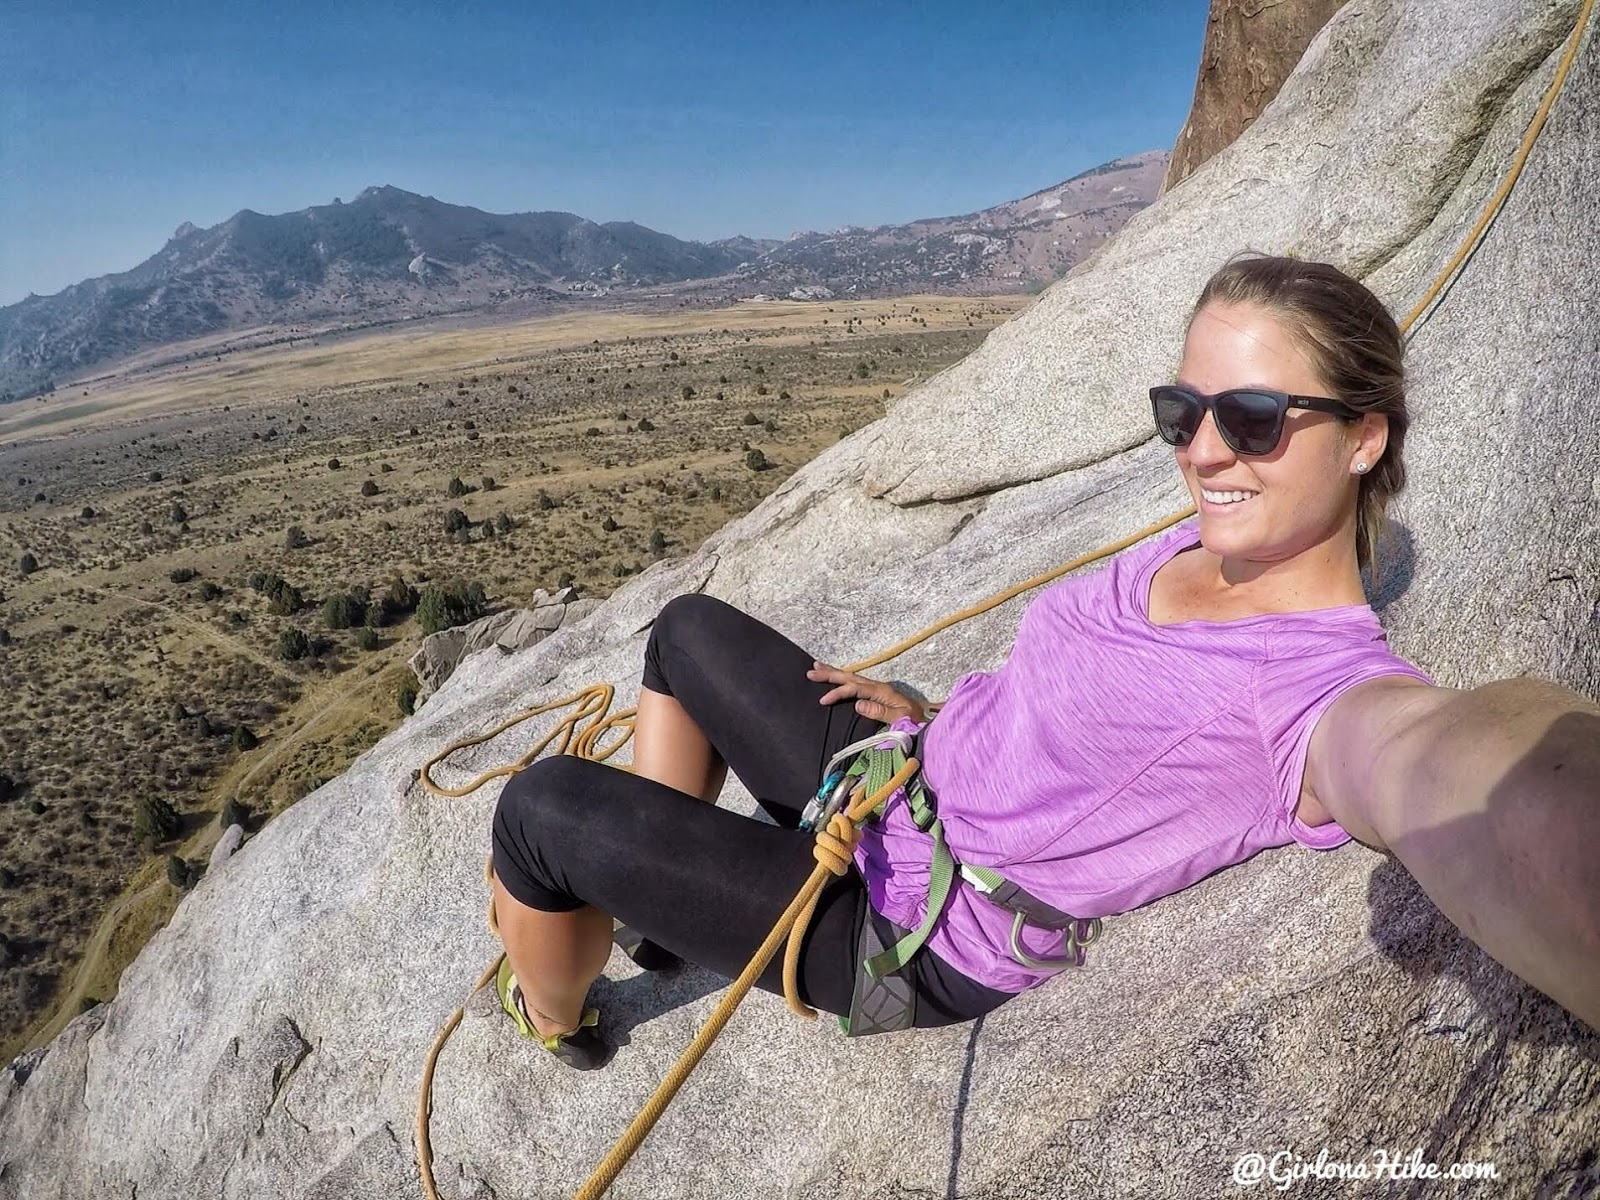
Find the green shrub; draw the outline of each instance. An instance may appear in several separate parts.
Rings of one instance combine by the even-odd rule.
[[[408,716],[414,714],[418,693],[414,677],[401,683],[397,689],[396,700],[398,708],[402,714]]]
[[[747,412],[742,419],[741,424],[746,425],[757,425],[761,423],[761,419],[752,412]]]
[[[752,449],[745,455],[745,464],[751,471],[759,471],[767,469],[771,465],[766,459],[762,451],[758,449]]]
[[[281,631],[278,648],[280,656],[287,661],[295,661],[311,655],[311,645],[306,633],[296,628],[290,628]]]
[[[602,529],[606,532],[614,532],[621,527],[611,516],[607,516],[602,523]]]
[[[452,477],[447,486],[447,496],[450,498],[458,498],[468,494],[468,488],[459,477]]]
[[[341,593],[330,596],[324,603],[322,613],[324,624],[331,630],[339,630],[346,629],[356,623],[358,615],[348,595]]]
[[[653,431],[656,427],[647,417],[641,417],[637,424],[638,431],[647,432]]]
[[[230,797],[224,802],[219,817],[219,826],[224,830],[236,824],[247,828],[250,813],[249,809],[235,798]]]
[[[181,828],[181,819],[175,809],[162,798],[148,795],[140,798],[135,805],[134,820],[134,833],[141,842],[158,843],[175,836]]]
[[[198,877],[198,871],[180,856],[174,854],[167,857],[167,878],[173,886],[186,890],[196,882]]]
[[[445,530],[447,534],[453,534],[461,530],[470,528],[472,521],[461,509],[451,508],[445,513]]]
[[[364,481],[361,486],[360,493],[363,497],[372,497],[379,494],[379,489],[375,481],[369,479]]]
[[[418,622],[426,635],[471,622],[481,616],[487,601],[486,593],[482,585],[476,582],[464,585],[454,581],[442,587],[431,587],[423,591],[417,609]]]
[[[235,749],[242,752],[252,750],[259,744],[259,740],[249,728],[241,724],[234,727],[232,738],[232,744]]]
[[[209,581],[205,581],[201,586],[199,593],[201,599],[207,601],[215,600],[223,594],[221,589],[216,583]]]
[[[195,578],[197,573],[194,569],[187,567],[176,568],[169,572],[169,579],[176,584],[181,584],[189,582]]]
[[[169,511],[169,522],[175,524],[180,524],[188,521],[188,515],[183,505],[175,502]]]
[[[304,608],[304,601],[299,590],[285,581],[279,580],[278,585],[269,594],[269,611],[275,615],[285,616],[294,614]]]
[[[384,594],[384,608],[396,616],[416,610],[419,598],[415,589],[397,574],[389,577],[389,589]]]
[[[40,567],[36,558],[31,552],[24,552],[18,560],[18,567],[20,574],[27,576],[37,571]]]
[[[360,650],[367,651],[373,651],[379,647],[379,638],[374,628],[364,624],[357,631],[355,635],[355,643]]]

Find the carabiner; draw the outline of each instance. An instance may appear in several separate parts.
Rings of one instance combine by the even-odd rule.
[[[910,731],[885,729],[842,748],[831,757],[823,771],[824,779],[816,794],[806,805],[801,815],[800,830],[813,833],[817,828],[826,826],[834,814],[843,807],[852,788],[854,777],[847,775],[851,762],[840,768],[839,764],[845,759],[853,760],[863,751],[874,748],[881,742],[891,739],[897,743],[902,753],[908,754],[915,743],[915,734]]]

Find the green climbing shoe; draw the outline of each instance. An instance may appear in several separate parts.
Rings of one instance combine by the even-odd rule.
[[[605,1041],[598,1032],[599,1011],[595,1008],[585,1008],[578,1028],[548,1037],[540,1036],[525,1011],[522,994],[510,965],[509,958],[503,956],[496,978],[496,989],[503,1009],[513,1020],[522,1036],[538,1044],[564,1063],[578,1070],[589,1070],[606,1066],[616,1049]]]

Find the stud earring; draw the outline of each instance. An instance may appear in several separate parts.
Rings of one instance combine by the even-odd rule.
[[[1368,468],[1368,464],[1363,462],[1357,464],[1356,469],[1358,473],[1364,473]]]

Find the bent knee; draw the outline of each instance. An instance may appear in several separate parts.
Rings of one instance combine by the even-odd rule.
[[[569,754],[558,754],[537,760],[508,778],[497,801],[493,819],[496,826],[502,829],[514,829],[523,840],[535,840],[541,835],[547,835],[562,824],[564,815],[572,813],[586,770],[604,766]]]
[[[724,600],[705,593],[692,592],[675,595],[662,606],[652,626],[652,638],[661,638],[681,645],[694,635],[690,631],[708,626],[724,618],[734,607]]]

